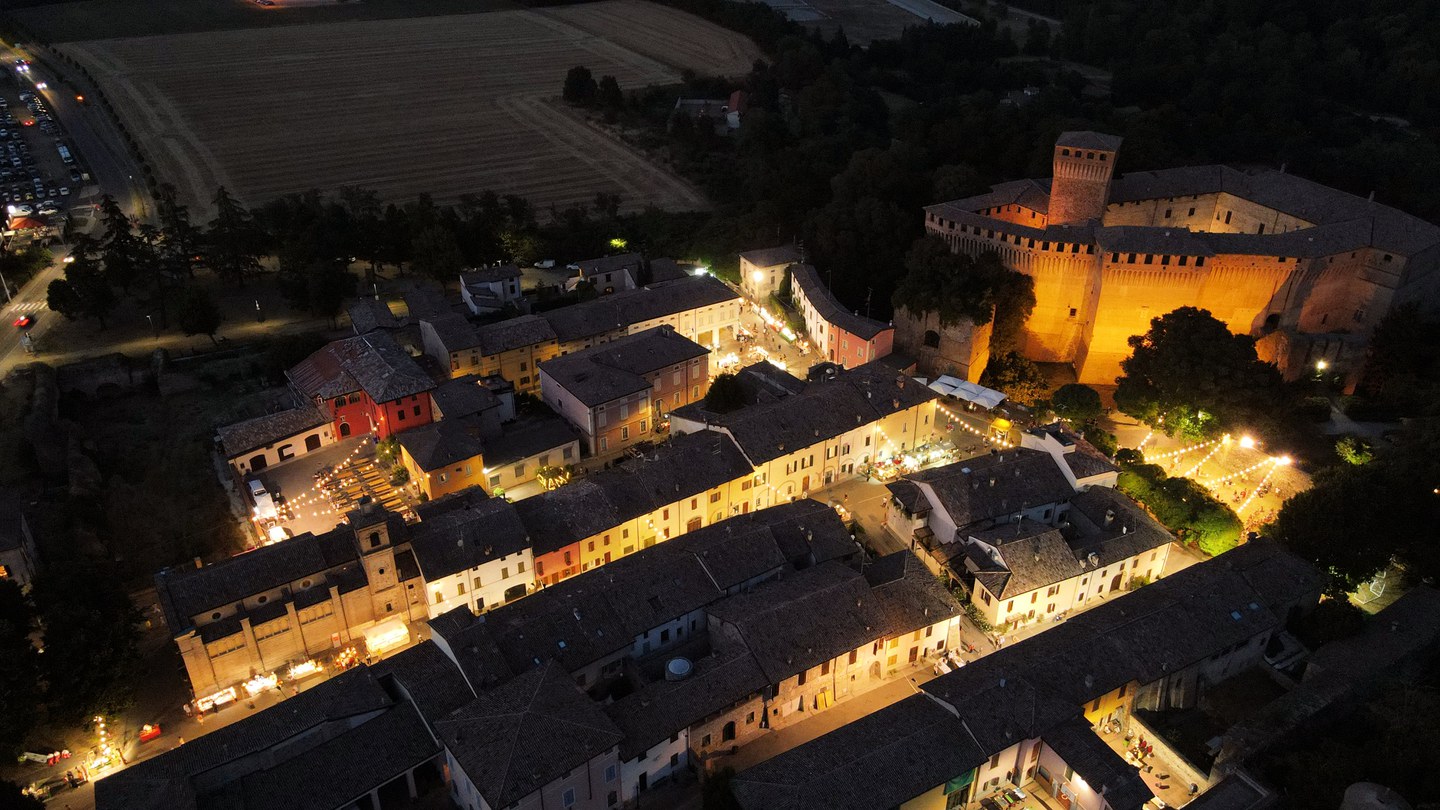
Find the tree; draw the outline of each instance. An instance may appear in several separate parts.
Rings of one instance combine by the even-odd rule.
[[[187,336],[191,335],[204,334],[214,342],[214,336],[222,321],[222,315],[212,296],[204,290],[192,287],[185,294],[181,301],[181,308],[178,319],[180,328]]]
[[[33,626],[33,610],[16,584],[9,579],[0,581],[0,753],[12,757],[20,753],[26,736],[35,724],[40,696],[40,684],[37,654],[29,636]]]
[[[106,325],[105,319],[118,303],[114,292],[87,245],[77,242],[73,256],[76,260],[67,266],[65,278],[52,281],[47,288],[47,304],[51,310],[59,313],[67,319],[72,321],[84,318],[95,318],[103,329]]]
[[[444,283],[455,279],[464,264],[464,259],[454,235],[451,231],[436,224],[418,233],[412,243],[412,268],[418,272]]]
[[[205,249],[203,253],[210,268],[219,275],[236,283],[237,287],[244,288],[245,276],[260,269],[258,235],[251,215],[222,186],[217,189],[213,202],[217,213],[205,235]]]
[[[608,110],[620,110],[624,105],[624,97],[618,82],[614,76],[606,75],[601,78],[598,87],[598,100],[601,106]]]
[[[744,407],[746,400],[745,389],[734,374],[722,373],[712,382],[704,400],[705,409],[717,413],[726,413]]]
[[[1103,414],[1103,404],[1099,393],[1088,385],[1072,383],[1060,387],[1052,396],[1050,400],[1051,407],[1059,417],[1077,425],[1082,425],[1095,421]]]
[[[105,276],[110,285],[119,287],[127,293],[140,274],[141,270],[132,224],[118,204],[110,195],[106,194],[102,198],[100,205],[104,234],[101,242]]]
[[[1122,372],[1114,398],[1120,410],[1170,435],[1192,440],[1210,438],[1230,429],[1249,428],[1269,423],[1284,409],[1285,402],[1279,370],[1257,359],[1253,337],[1233,334],[1206,310],[1185,306],[1153,320],[1147,333],[1128,338],[1133,354],[1121,363]]]
[[[982,375],[981,384],[1005,393],[1008,399],[1019,404],[1028,406],[1043,398],[1048,387],[1047,381],[1038,367],[1031,361],[1014,352],[1010,352],[997,358],[991,358]]]
[[[928,236],[915,241],[905,259],[906,274],[898,286],[892,299],[895,306],[916,314],[935,312],[943,325],[953,325],[967,319],[980,326],[995,321],[991,339],[992,356],[1018,352],[1019,336],[1035,304],[1032,280],[1027,276],[1008,270],[994,253],[988,252],[977,258],[953,252],[943,238]]]
[[[118,714],[129,705],[140,676],[137,628],[139,614],[111,569],[77,560],[47,566],[35,580],[33,595],[44,629],[44,653],[41,658],[51,720],[76,726],[97,714]]]
[[[565,101],[571,104],[581,106],[591,106],[595,103],[598,91],[597,85],[590,70],[582,65],[571,68],[566,75],[563,88],[562,96]]]
[[[49,251],[39,244],[32,244],[18,251],[10,251],[0,244],[0,274],[10,286],[12,293],[26,283],[29,279],[49,265],[52,257]]]
[[[1374,459],[1373,449],[1369,442],[1362,438],[1354,436],[1344,436],[1336,442],[1335,449],[1338,456],[1348,464],[1360,466],[1369,463]]]

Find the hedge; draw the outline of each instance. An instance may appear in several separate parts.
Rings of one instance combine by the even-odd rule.
[[[1204,553],[1214,556],[1237,546],[1243,525],[1234,511],[1214,497],[1198,483],[1188,478],[1167,476],[1161,467],[1151,464],[1135,464],[1127,467],[1119,474],[1117,486],[1125,494],[1146,506],[1158,520],[1183,540],[1194,543]]]

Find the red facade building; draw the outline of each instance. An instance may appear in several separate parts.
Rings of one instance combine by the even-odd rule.
[[[384,332],[374,333],[332,342],[289,370],[287,376],[296,391],[325,410],[333,421],[337,440],[369,432],[382,439],[411,428],[432,422],[431,392],[436,384],[405,350]]]

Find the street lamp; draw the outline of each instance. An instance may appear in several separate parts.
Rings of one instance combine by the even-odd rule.
[[[1323,372],[1327,369],[1329,365],[1327,361],[1323,359],[1318,359],[1315,364],[1316,370],[1319,372]]]

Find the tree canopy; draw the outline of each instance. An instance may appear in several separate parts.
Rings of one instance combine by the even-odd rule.
[[[1077,383],[1071,383],[1060,387],[1050,398],[1051,409],[1061,418],[1078,425],[1082,425],[1098,419],[1103,414],[1103,404],[1099,393],[1089,386]]]
[[[1020,329],[1034,307],[1033,280],[1027,276],[1007,270],[994,253],[984,253],[979,258],[953,252],[945,239],[928,235],[915,241],[906,255],[905,266],[907,271],[893,295],[893,305],[915,314],[937,313],[942,324],[952,325],[968,319],[980,326],[995,321],[994,333],[1002,333],[998,342],[992,334],[992,355],[1003,355],[1016,349]]]
[[[992,356],[981,377],[980,384],[1003,392],[1009,400],[1025,406],[1029,406],[1044,398],[1048,385],[1045,377],[1036,364],[1013,351],[996,357]]]
[[[1228,430],[1269,422],[1285,400],[1279,370],[1257,358],[1253,337],[1233,334],[1207,310],[1183,307],[1153,320],[1147,333],[1128,338],[1133,354],[1123,362],[1114,401],[1122,411],[1169,435],[1193,439],[1210,438]]]

